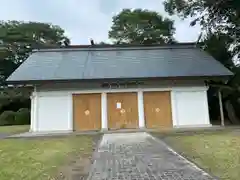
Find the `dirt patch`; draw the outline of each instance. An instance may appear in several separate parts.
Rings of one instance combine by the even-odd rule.
[[[56,177],[56,179],[61,180],[82,180],[87,179],[89,170],[90,170],[91,164],[91,154],[84,154],[86,155],[76,156],[72,156],[72,159],[69,164],[61,168],[61,169],[59,173],[58,177]]]
[[[84,180],[88,178],[88,175],[91,168],[92,163],[92,156],[98,145],[99,140],[101,139],[102,135],[94,135],[93,137],[92,135],[93,141],[93,147],[91,152],[85,153],[81,153],[81,149],[79,150],[79,154],[70,154],[68,160],[69,160],[67,164],[59,169],[59,171],[58,176],[54,179],[59,180]]]

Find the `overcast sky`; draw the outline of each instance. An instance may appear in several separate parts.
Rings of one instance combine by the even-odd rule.
[[[108,42],[108,30],[110,29],[112,22],[112,16],[119,12],[124,8],[140,8],[157,11],[164,16],[168,16],[167,15],[162,4],[163,0],[0,0],[1,6],[0,16],[1,20],[16,20],[33,21],[46,22],[58,25],[66,31],[66,35],[71,39],[72,44],[89,44],[89,39],[92,38],[97,42],[103,41]],[[175,20],[176,33],[175,38],[181,42],[187,42],[196,41],[199,34],[200,28],[198,27],[190,27],[189,24],[190,20],[183,21],[175,17],[171,18]]]

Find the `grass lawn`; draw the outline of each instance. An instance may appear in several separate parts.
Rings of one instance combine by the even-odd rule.
[[[59,170],[59,167],[64,166],[68,161],[69,155],[74,154],[80,155],[79,153],[83,155],[90,154],[92,153],[93,137],[89,136],[67,136],[69,137],[55,138],[48,138],[26,139],[5,139],[0,141],[0,180],[18,180],[22,179],[27,180],[42,180],[53,179],[53,178]]]
[[[204,169],[208,172],[222,179],[231,180],[238,180],[240,177],[240,131],[236,132],[216,132],[212,134],[210,133],[202,134],[184,135],[168,136],[165,140],[170,146],[181,154],[188,158]]]
[[[13,134],[18,133],[25,132],[29,131],[29,127],[31,126],[27,125],[16,125],[14,126],[0,126],[0,133],[9,134]]]

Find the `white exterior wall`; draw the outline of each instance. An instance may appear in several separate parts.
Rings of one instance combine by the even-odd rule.
[[[200,90],[188,91],[173,91],[172,94],[172,103],[173,101],[172,108],[172,112],[174,119],[174,123],[175,127],[203,127],[208,126],[210,125],[209,116],[208,103],[207,98],[207,94],[206,90],[202,89],[203,90],[199,89]]]
[[[37,98],[38,100],[36,104],[37,108],[36,113],[35,111],[36,115],[35,123],[35,127],[32,131],[72,131],[72,116],[71,118],[72,112],[72,96],[69,95],[69,93],[60,93],[62,94],[54,93],[49,94],[46,92],[39,92],[41,93],[37,93]]]
[[[108,128],[107,121],[107,92],[137,92],[138,96],[139,125],[139,128],[144,128],[145,124],[143,95],[145,91],[171,91],[172,117],[174,127],[183,127],[208,126],[210,125],[209,118],[207,98],[207,93],[206,95],[207,88],[203,82],[187,83],[182,82],[180,83],[170,82],[171,86],[167,83],[154,85],[150,83],[141,87],[118,89],[109,89],[95,88],[90,91],[88,86],[76,88],[72,85],[62,87],[64,88],[56,87],[46,86],[37,88],[37,92],[33,93],[31,117],[31,127],[32,131],[73,131],[73,119],[72,94],[101,93],[102,95],[101,101],[102,109],[102,129],[105,130]]]

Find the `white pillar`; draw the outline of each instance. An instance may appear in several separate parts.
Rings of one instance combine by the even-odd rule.
[[[39,125],[38,120],[38,113],[37,115],[38,111],[38,95],[36,89],[36,87],[34,87],[34,92],[32,94],[34,98],[33,105],[33,129],[31,129],[35,132],[38,131],[38,123]]]
[[[34,131],[34,97],[32,94],[30,97],[31,103],[30,118],[30,127],[29,131],[31,132]]]
[[[107,114],[107,95],[106,93],[102,93],[101,96],[101,117],[102,131],[104,131],[108,130]]]
[[[173,127],[177,127],[179,124],[177,117],[177,106],[176,97],[175,99],[176,95],[174,95],[178,92],[173,91],[169,92],[171,93],[171,99],[170,97],[171,101],[171,107],[172,117]]]
[[[145,123],[144,112],[144,108],[143,91],[138,91],[138,107],[139,121],[139,128],[145,128]]]
[[[69,118],[68,122],[69,120],[69,125],[68,130],[70,131],[74,131],[74,127],[73,122],[74,121],[73,118],[73,102],[72,93],[70,93],[69,96]]]

